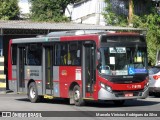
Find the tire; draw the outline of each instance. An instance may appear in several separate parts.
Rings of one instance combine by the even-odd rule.
[[[36,83],[35,82],[31,82],[29,85],[28,93],[28,97],[31,102],[34,103],[39,102],[40,98],[40,96],[38,96],[38,91],[37,90]]]
[[[75,85],[73,89],[73,94],[74,104],[77,106],[83,106],[85,103],[83,99],[82,100],[82,95],[80,89],[81,88],[77,85]]]
[[[116,106],[122,106],[125,102],[125,100],[115,100],[113,101]]]
[[[154,94],[155,97],[160,97],[160,93],[157,92],[155,93]]]

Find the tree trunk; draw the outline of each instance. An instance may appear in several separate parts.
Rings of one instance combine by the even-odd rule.
[[[133,0],[129,0],[129,11],[128,22],[129,26],[133,26],[132,20],[133,16]]]

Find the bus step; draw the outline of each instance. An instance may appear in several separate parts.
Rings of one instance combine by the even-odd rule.
[[[47,99],[53,99],[55,97],[48,95],[44,95],[44,98]]]
[[[95,100],[92,98],[82,98],[85,100]]]

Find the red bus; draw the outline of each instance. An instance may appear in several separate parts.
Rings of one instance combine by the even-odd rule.
[[[77,31],[72,31],[52,32],[45,36],[41,37],[12,39],[9,44],[8,71],[9,88],[15,92],[23,92],[27,93],[29,99],[32,103],[39,101],[42,97],[47,98],[69,98],[70,104],[74,104],[78,106],[83,105],[86,100],[104,101],[111,100],[116,104],[123,104],[125,100],[132,99],[146,98],[148,95],[148,72],[147,68],[148,63],[147,56],[147,47],[145,37],[146,36],[136,32],[116,32],[81,30]]]

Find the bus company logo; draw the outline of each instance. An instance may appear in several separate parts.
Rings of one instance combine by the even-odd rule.
[[[12,117],[11,114],[11,112],[2,112],[2,117]]]
[[[65,76],[67,75],[67,71],[66,70],[62,70],[61,74]]]

